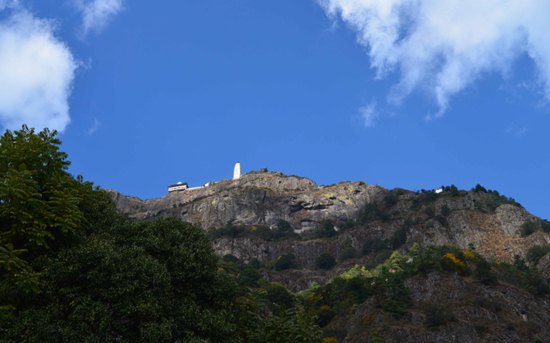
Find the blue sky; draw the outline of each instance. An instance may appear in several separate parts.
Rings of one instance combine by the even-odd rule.
[[[262,168],[311,178],[320,185],[359,180],[389,188],[430,189],[452,184],[468,190],[478,183],[512,197],[537,216],[550,218],[548,203],[550,164],[548,144],[550,59],[549,25],[543,16],[550,8],[544,1],[505,4],[492,1],[379,0],[177,1],[156,2],[131,0],[0,0],[0,127],[17,130],[21,125],[56,128],[72,163],[70,171],[105,188],[146,199],[165,195],[169,184],[184,180],[193,186],[232,177],[233,165],[240,160],[244,172]]]

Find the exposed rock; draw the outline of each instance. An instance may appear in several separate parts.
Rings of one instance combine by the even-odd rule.
[[[361,208],[383,196],[388,191],[378,186],[368,186],[362,183],[343,183],[321,188],[309,179],[283,175],[279,173],[249,173],[236,180],[224,180],[203,188],[170,193],[160,199],[143,200],[133,197],[127,197],[113,190],[105,190],[111,193],[118,207],[127,217],[135,219],[152,219],[168,216],[180,216],[183,220],[201,224],[206,228],[212,226],[219,227],[232,220],[236,225],[261,225],[274,226],[281,219],[290,222],[296,230],[316,228],[319,223],[327,219],[342,221],[356,218]]]
[[[490,195],[476,191],[461,192],[460,196],[450,197],[444,192],[433,202],[413,204],[424,196],[405,190],[400,190],[396,202],[390,205],[385,204],[384,200],[387,194],[398,194],[378,186],[370,186],[362,182],[343,182],[334,185],[319,187],[311,180],[294,176],[286,176],[280,173],[253,172],[244,175],[238,180],[222,180],[204,188],[170,193],[159,199],[144,200],[125,196],[113,190],[109,190],[118,206],[128,218],[149,220],[167,216],[177,216],[186,221],[202,224],[203,228],[220,227],[231,221],[237,225],[253,226],[260,225],[274,227],[281,218],[289,222],[297,233],[320,227],[323,221],[330,219],[338,225],[350,219],[355,221],[366,204],[378,203],[391,219],[387,222],[373,221],[349,231],[336,240],[292,240],[276,242],[252,238],[222,238],[213,243],[216,251],[219,255],[232,254],[247,261],[255,257],[264,262],[272,261],[282,254],[293,252],[298,258],[302,266],[309,268],[321,253],[326,252],[338,258],[343,250],[344,239],[350,238],[355,249],[359,252],[367,239],[389,239],[400,227],[406,231],[407,241],[400,251],[405,252],[417,241],[421,246],[454,244],[466,250],[471,242],[477,251],[486,257],[494,256],[499,260],[512,263],[515,255],[523,256],[532,245],[550,244],[550,236],[540,231],[525,238],[519,236],[518,231],[524,222],[539,219],[520,207],[508,204],[499,206],[493,214],[477,211],[474,205]],[[428,217],[426,210],[430,207],[436,215],[445,207],[451,211],[444,221]]]

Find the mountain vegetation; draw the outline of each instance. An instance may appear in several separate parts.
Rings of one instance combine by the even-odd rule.
[[[399,342],[435,342],[456,339],[463,342],[487,341],[492,342],[549,341],[550,288],[549,284],[550,244],[548,222],[528,214],[515,200],[478,185],[470,191],[462,191],[453,185],[434,190],[409,191],[400,189],[390,191],[360,183],[342,183],[336,186],[318,187],[308,179],[257,172],[234,182],[227,181],[192,193],[172,194],[147,206],[156,206],[154,217],[133,217],[120,210],[129,207],[143,210],[146,205],[104,190],[68,173],[68,156],[59,150],[61,144],[55,131],[36,132],[24,126],[21,131],[7,131],[0,139],[0,342],[326,342]],[[506,249],[516,252],[495,256],[493,243],[485,237],[496,237]],[[190,220],[189,213],[210,213],[196,221]],[[225,214],[211,207],[224,201]],[[256,212],[269,213],[269,223]],[[140,206],[126,206],[129,201]]]

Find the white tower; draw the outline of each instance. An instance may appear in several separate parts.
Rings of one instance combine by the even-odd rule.
[[[236,180],[241,178],[241,166],[239,162],[237,162],[234,168],[234,173],[233,180]]]

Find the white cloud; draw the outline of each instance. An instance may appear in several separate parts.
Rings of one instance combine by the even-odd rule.
[[[94,117],[94,122],[89,130],[87,130],[87,133],[90,135],[94,134],[98,129],[101,123]]]
[[[512,134],[519,138],[520,137],[525,134],[528,130],[527,127],[520,127],[515,124],[511,124],[511,125],[507,130],[506,128],[505,133]]]
[[[123,0],[75,0],[75,3],[78,9],[82,12],[83,18],[83,36],[85,36],[91,31],[100,32],[107,24],[111,19],[114,16],[123,10]]]
[[[339,17],[357,32],[358,42],[367,48],[372,68],[376,70],[378,79],[392,72],[399,72],[400,79],[388,96],[388,103],[397,104],[415,89],[426,89],[434,98],[439,108],[437,116],[443,114],[449,107],[449,99],[486,74],[496,72],[506,77],[510,74],[514,60],[525,52],[535,61],[538,68],[538,79],[544,90],[546,98],[550,99],[550,22],[547,17],[550,12],[550,1],[545,0],[327,0],[317,0],[331,18]]]
[[[374,101],[372,102],[366,106],[360,108],[359,111],[361,114],[365,127],[375,127],[374,123],[376,119],[379,115],[378,111],[376,109],[376,102]]]
[[[0,0],[0,11],[4,10],[6,8],[13,8],[19,6],[19,0]]]
[[[12,15],[0,22],[0,122],[5,128],[19,129],[23,123],[41,130],[46,127],[63,131],[70,121],[68,99],[71,93],[71,89],[75,71],[78,66],[78,62],[73,56],[67,46],[54,36],[54,27],[51,21],[37,18],[22,9],[15,9]]]

